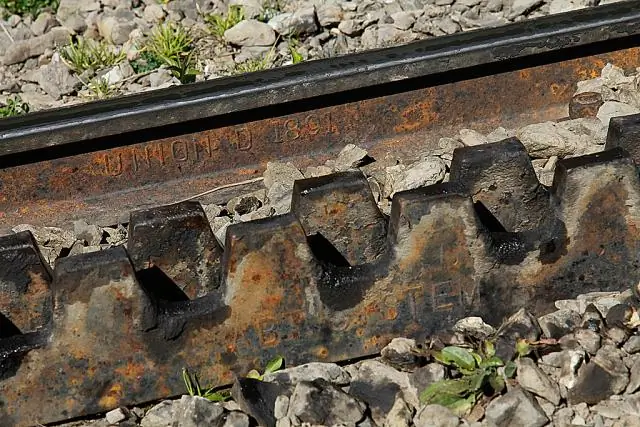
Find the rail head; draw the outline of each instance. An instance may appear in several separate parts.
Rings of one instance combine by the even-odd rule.
[[[0,120],[0,156],[73,143],[203,119],[214,119],[225,115],[278,105],[418,78],[424,80],[442,73],[451,73],[465,69],[512,60],[522,60],[537,55],[603,43],[618,43],[640,35],[640,0],[631,0],[497,27],[419,41],[399,47],[382,49],[341,57],[320,60],[233,77],[229,77],[101,101],[38,112],[24,116]]]

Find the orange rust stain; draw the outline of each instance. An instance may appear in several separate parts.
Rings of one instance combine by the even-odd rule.
[[[375,313],[379,311],[379,309],[376,303],[370,303],[372,304],[368,304],[365,308],[365,312],[368,314],[370,314]]]
[[[323,346],[320,346],[315,349],[313,353],[317,356],[316,357],[323,359],[325,359],[329,356],[329,352],[327,348]]]
[[[106,395],[105,395],[99,400],[99,404],[102,408],[107,409],[115,407],[123,396],[123,387],[119,384],[114,384],[109,390]]]
[[[398,314],[396,309],[393,307],[391,307],[387,309],[386,318],[388,320],[392,320],[396,319]]]
[[[362,327],[356,329],[356,334],[358,337],[362,337],[364,334],[364,328],[360,328]]]
[[[143,376],[145,372],[145,366],[141,364],[137,364],[130,361],[126,365],[126,366],[115,369],[115,372],[124,377],[129,378],[138,378]]]
[[[531,77],[531,71],[529,70],[520,70],[519,73],[519,78],[523,80],[529,80]]]
[[[439,115],[435,110],[435,103],[431,98],[430,100],[414,104],[406,108],[400,113],[402,122],[394,127],[395,132],[400,133],[414,131],[418,129],[426,127],[437,120]]]

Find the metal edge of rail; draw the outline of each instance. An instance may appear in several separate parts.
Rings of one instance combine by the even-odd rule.
[[[5,131],[20,136],[21,140],[0,139],[0,234],[19,224],[28,223],[37,226],[67,226],[81,218],[103,226],[125,221],[131,210],[170,204],[214,188],[260,176],[271,160],[291,161],[301,170],[329,159],[350,142],[367,149],[373,158],[382,158],[392,151],[400,160],[411,162],[413,155],[436,148],[439,137],[454,135],[465,126],[487,133],[498,125],[515,128],[526,124],[564,117],[576,81],[596,77],[608,61],[627,70],[640,66],[640,39],[632,2],[532,21],[411,44],[403,47],[337,58],[233,79],[223,79],[113,100],[24,116],[0,122]],[[238,187],[198,199],[205,203],[222,203],[231,198]],[[259,107],[266,98],[260,95],[260,83],[265,89],[286,86],[284,91],[275,90],[269,107]],[[211,111],[224,112],[236,101],[243,105],[232,113],[210,116]],[[154,116],[136,115],[150,108],[162,109]],[[118,116],[136,117],[129,126],[119,122]],[[164,119],[175,116],[185,121],[168,126]],[[100,138],[92,138],[106,129],[117,134]],[[294,90],[297,101],[284,102],[291,98],[287,91]],[[188,120],[192,113],[201,119]],[[192,112],[183,114],[185,108],[193,108]],[[316,96],[326,89],[326,96]]]
[[[40,112],[0,121],[0,154],[13,154],[42,148],[148,129],[200,119],[211,119],[225,115],[304,100],[412,79],[426,80],[444,73],[453,74],[457,71],[483,65],[518,60],[549,52],[587,46],[601,42],[616,43],[640,33],[640,1],[633,0],[554,15],[493,28],[483,29],[411,43],[407,45],[315,61],[234,77],[224,78],[108,100]]]
[[[58,421],[184,393],[181,370],[185,366],[211,384],[224,384],[278,353],[291,365],[312,361],[337,361],[374,354],[397,335],[421,339],[450,327],[461,316],[478,315],[495,324],[522,306],[537,316],[553,310],[553,301],[592,291],[635,289],[640,279],[640,183],[636,164],[639,160],[640,115],[612,118],[604,152],[558,161],[552,188],[539,184],[525,148],[515,137],[487,145],[455,149],[450,182],[394,194],[390,218],[379,212],[364,174],[359,169],[295,182],[290,214],[229,226],[223,249],[215,238],[199,202],[185,202],[131,213],[128,246],[58,259],[52,272],[43,260],[29,231],[0,237],[0,424],[7,427]]]

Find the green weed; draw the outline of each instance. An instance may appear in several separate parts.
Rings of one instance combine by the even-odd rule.
[[[218,402],[222,402],[228,400],[231,396],[228,390],[215,391],[211,388],[203,390],[200,386],[197,375],[191,376],[186,368],[183,368],[182,374],[184,383],[188,393],[192,396],[197,396],[205,398],[211,401]]]
[[[282,12],[282,8],[279,0],[266,0],[262,5],[262,12],[257,19],[258,20],[266,23],[272,18]]]
[[[182,25],[170,23],[166,23],[159,26],[153,30],[144,47],[143,50],[147,52],[147,58],[160,62],[168,67],[172,74],[183,83],[187,83],[193,81],[198,72],[195,66],[195,51],[193,45],[194,40],[188,31]]]
[[[104,99],[109,98],[115,96],[118,92],[114,86],[110,85],[106,78],[98,77],[91,80],[87,85],[88,90],[90,91],[90,97],[93,99]]]
[[[149,53],[148,51],[142,50],[139,56],[136,60],[131,63],[132,67],[137,74],[149,72],[159,68],[163,63],[160,59]]]
[[[244,19],[244,9],[240,6],[234,5],[230,5],[227,10],[224,16],[215,13],[203,14],[203,19],[208,26],[210,33],[220,39],[224,38],[224,32],[239,23]]]
[[[266,365],[264,373],[260,374],[258,370],[254,369],[247,374],[247,378],[251,378],[261,380],[263,380],[264,375],[275,372],[282,368],[284,360],[282,356],[277,356],[270,360]]]
[[[26,114],[30,111],[30,107],[28,103],[22,101],[20,96],[16,95],[15,97],[9,98],[6,101],[6,105],[0,107],[0,117],[4,118],[7,117],[17,116],[21,115]]]
[[[293,64],[296,64],[301,62],[305,60],[304,59],[297,49],[299,42],[296,38],[292,38],[288,40],[288,44],[290,55],[291,55]]]
[[[0,0],[0,7],[4,8],[9,14],[14,14],[22,16],[30,15],[36,18],[38,14],[47,8],[54,12],[57,10],[59,4],[59,0]]]
[[[97,71],[117,64],[126,58],[126,53],[122,51],[116,51],[115,47],[111,46],[103,41],[99,42],[81,37],[78,37],[75,41],[72,39],[70,44],[62,48],[60,52],[60,57],[67,66],[79,74],[87,70]]]
[[[470,349],[454,346],[445,347],[441,351],[433,353],[433,357],[441,364],[455,369],[462,375],[458,378],[446,379],[434,383],[427,387],[420,395],[421,401],[426,404],[438,404],[447,407],[459,416],[464,416],[470,412],[482,396],[492,396],[502,392],[506,386],[504,378],[498,373],[497,368],[506,365],[503,361],[495,355],[495,350],[492,342],[484,341],[481,351],[477,352]],[[511,375],[515,374],[513,362],[509,362],[505,368]]]

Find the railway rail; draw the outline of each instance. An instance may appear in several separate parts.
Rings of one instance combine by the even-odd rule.
[[[576,82],[596,76],[608,61],[629,70],[640,66],[640,1],[628,1],[496,28],[422,41],[405,46],[315,62],[8,119],[0,122],[0,229],[6,232],[0,243],[0,426],[55,422],[182,393],[181,367],[187,366],[218,385],[278,353],[293,365],[313,360],[334,361],[374,354],[396,335],[421,338],[448,327],[460,316],[481,315],[491,323],[525,305],[538,315],[550,310],[551,301],[590,291],[632,288],[640,282],[640,183],[636,167],[639,117],[612,119],[605,152],[559,161],[552,188],[539,184],[524,146],[516,139],[455,150],[450,182],[395,194],[390,218],[378,211],[365,177],[358,170],[296,181],[290,214],[229,226],[224,251],[215,239],[199,201],[175,202],[207,189],[259,176],[270,159],[287,159],[302,167],[328,158],[350,142],[365,146],[374,158],[392,150],[401,157],[435,148],[438,139],[467,126],[481,130],[567,118]],[[44,261],[30,232],[8,233],[18,223],[63,226],[80,217],[103,225],[129,223],[128,245],[59,259],[52,270]],[[209,202],[224,201],[230,193],[207,195]],[[502,178],[496,186],[488,173],[498,170]],[[572,103],[571,115],[589,113]],[[329,244],[317,244],[317,234]]]

